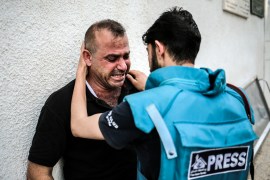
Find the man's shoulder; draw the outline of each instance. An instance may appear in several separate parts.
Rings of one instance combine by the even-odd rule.
[[[54,104],[65,105],[64,103],[70,104],[72,96],[75,83],[75,80],[73,80],[67,84],[51,94],[48,98],[45,104],[46,105],[50,105]]]

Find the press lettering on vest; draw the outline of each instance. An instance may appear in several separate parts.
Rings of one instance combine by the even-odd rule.
[[[226,173],[238,171],[245,171],[248,163],[249,146],[236,146],[238,147],[233,147],[218,149],[211,149],[200,151],[195,151],[191,152],[190,161],[189,166],[188,179],[194,179],[203,177],[208,176],[220,174],[226,172]]]
[[[118,126],[114,121],[112,117],[112,111],[111,111],[107,114],[106,118],[109,126],[112,126],[117,129],[118,127]]]

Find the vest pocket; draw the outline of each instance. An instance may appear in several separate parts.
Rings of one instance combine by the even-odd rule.
[[[208,124],[190,123],[178,122],[174,124],[180,136],[181,142],[183,146],[188,147],[216,148],[221,147],[226,147],[233,146],[246,143],[257,139],[257,137],[253,130],[251,125],[249,121],[245,120],[246,121],[239,121],[227,123],[213,124]]]
[[[181,169],[180,176],[189,179],[194,179],[206,177],[216,179],[224,178],[225,175],[227,179],[243,179],[247,178],[249,165],[251,157],[253,142],[257,137],[253,130],[251,124],[247,119],[243,121],[239,121],[227,123],[205,124],[196,123],[178,122],[174,124],[175,127],[178,133],[176,132],[177,140],[180,145],[177,150],[178,156],[179,154],[178,161]]]

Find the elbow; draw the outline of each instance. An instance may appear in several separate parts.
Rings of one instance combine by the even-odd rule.
[[[79,137],[78,133],[74,130],[72,129],[71,128],[72,135],[75,137]]]
[[[44,179],[49,180],[53,180],[52,172],[53,168],[54,167],[49,167],[34,163],[30,161],[28,161],[28,165],[26,175],[26,180],[34,180],[41,179],[46,180]]]
[[[79,135],[78,131],[74,130],[74,128],[71,128],[72,135],[75,137],[80,137],[80,133]]]
[[[80,136],[81,134],[80,133],[79,126],[72,122],[72,119],[71,121],[71,132],[74,137],[82,137]]]

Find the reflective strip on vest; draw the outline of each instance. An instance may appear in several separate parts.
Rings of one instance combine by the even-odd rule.
[[[165,149],[166,154],[168,159],[172,159],[177,157],[177,154],[175,146],[173,140],[169,131],[162,117],[154,104],[150,104],[146,109],[146,110],[154,124],[160,137],[160,138]]]

